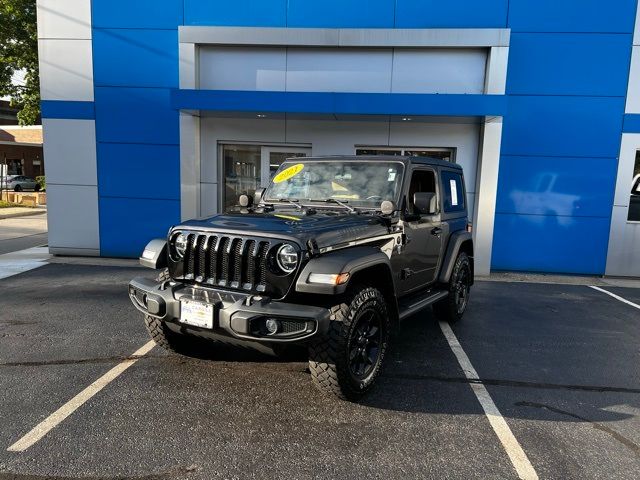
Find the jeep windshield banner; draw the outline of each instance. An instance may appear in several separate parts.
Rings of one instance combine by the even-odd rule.
[[[265,201],[325,202],[331,199],[357,207],[376,208],[385,200],[397,202],[401,188],[404,166],[401,162],[361,161],[311,161],[297,162],[285,162],[277,172],[265,195]]]

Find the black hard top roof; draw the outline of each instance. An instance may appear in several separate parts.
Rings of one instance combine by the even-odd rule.
[[[458,169],[462,169],[462,167],[454,163],[437,158],[430,157],[414,156],[386,155],[334,155],[332,156],[322,156],[300,157],[290,158],[286,161],[314,161],[318,160],[331,161],[343,160],[354,161],[370,161],[388,162],[393,161],[407,164],[430,165]]]

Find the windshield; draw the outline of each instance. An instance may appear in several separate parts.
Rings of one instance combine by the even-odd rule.
[[[304,202],[324,202],[334,200],[356,207],[379,208],[382,201],[387,200],[396,202],[401,188],[404,166],[401,162],[335,161],[301,161],[297,159],[282,164],[269,186],[264,197],[266,201],[290,200]]]

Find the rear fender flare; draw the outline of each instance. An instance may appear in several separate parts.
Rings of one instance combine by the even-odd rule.
[[[438,279],[438,283],[446,284],[449,282],[457,257],[464,242],[468,241],[472,241],[472,234],[466,231],[458,231],[451,234],[448,244],[445,256]]]

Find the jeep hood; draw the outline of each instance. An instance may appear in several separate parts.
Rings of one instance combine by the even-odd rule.
[[[389,233],[389,228],[379,216],[368,214],[326,213],[319,212],[313,215],[307,215],[287,210],[259,214],[247,213],[226,213],[207,218],[187,221],[174,228],[183,228],[196,231],[221,233],[262,237],[295,239],[302,245],[306,245],[307,241],[314,240],[320,248],[385,234]]]

